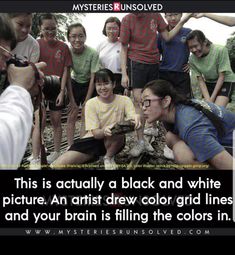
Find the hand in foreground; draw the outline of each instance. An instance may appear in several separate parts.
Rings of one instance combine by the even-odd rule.
[[[35,72],[32,66],[30,65],[26,67],[16,67],[16,66],[12,64],[8,67],[7,72],[8,79],[10,84],[15,85],[17,85],[24,88],[30,92],[33,96],[37,94],[38,92],[38,85],[42,85],[43,84],[43,80],[42,80],[44,76],[43,72],[41,70],[46,67],[46,63],[42,62],[38,63],[35,64],[35,65],[39,73],[39,78],[37,81],[35,77]]]

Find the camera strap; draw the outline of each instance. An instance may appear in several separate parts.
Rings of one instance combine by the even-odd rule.
[[[46,167],[48,164],[46,156],[45,148],[43,139],[42,138],[42,121],[43,117],[42,100],[43,96],[42,95],[42,87],[39,85],[38,84],[39,94],[38,98],[39,102],[39,130],[40,142],[41,160],[41,170],[48,169],[48,167]],[[29,65],[33,68],[35,76],[35,81],[40,80],[40,75],[38,70],[35,64],[31,62],[29,62]]]
[[[33,68],[35,76],[35,80],[40,80],[40,75],[38,70],[36,66],[33,62],[29,62],[29,65]]]

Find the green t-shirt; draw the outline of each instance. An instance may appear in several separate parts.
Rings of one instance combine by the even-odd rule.
[[[202,58],[197,58],[195,55],[191,54],[189,61],[191,69],[193,70],[197,77],[198,76],[202,76],[205,80],[207,82],[216,83],[218,79],[219,75],[219,73],[224,72],[225,76],[224,82],[235,82],[235,75],[232,70],[231,67],[227,48],[224,46],[219,45],[211,44],[210,49],[208,55]]]
[[[97,52],[89,46],[85,46],[85,47],[84,51],[80,54],[76,54],[71,50],[73,64],[72,69],[71,76],[76,82],[80,83],[84,83],[89,82],[91,74],[92,73],[94,73],[99,70],[100,65],[99,62],[99,56]]]

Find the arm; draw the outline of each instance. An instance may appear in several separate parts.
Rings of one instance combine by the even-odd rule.
[[[63,104],[65,92],[65,89],[68,77],[68,71],[69,67],[65,66],[64,69],[61,81],[61,89],[59,94],[56,100],[56,106],[61,106]]]
[[[35,84],[34,72],[31,66],[26,67],[22,68],[11,65],[8,69],[8,78],[11,85],[4,91],[0,98],[0,136],[1,140],[0,153],[0,168],[11,168],[16,169],[21,161],[24,154],[25,150],[31,130],[32,126],[33,114],[33,108],[29,92]],[[42,68],[47,65],[44,63],[40,63],[36,65],[38,68]],[[41,78],[43,73],[40,73]]]
[[[129,79],[127,73],[127,57],[128,45],[126,45],[122,44],[121,49],[121,62],[122,78],[121,84],[124,88],[128,88],[129,84]]]
[[[0,100],[0,135],[1,139],[0,154],[0,168],[17,168],[20,162],[23,157],[30,134],[32,126],[33,116],[33,108],[30,95],[27,90],[19,86],[10,86],[2,93]]]
[[[93,73],[91,73],[91,75],[88,89],[87,93],[84,103],[85,106],[86,101],[90,99],[91,98],[95,88],[94,81],[95,74]]]
[[[215,102],[217,95],[221,88],[224,82],[224,77],[225,77],[223,72],[221,73],[219,73],[219,77],[216,83],[216,85],[212,94],[211,97],[212,102]]]
[[[197,18],[206,17],[222,24],[230,26],[235,26],[235,17],[230,16],[226,16],[218,15],[211,13],[197,13],[197,14],[193,16]]]
[[[166,30],[166,29],[160,32],[161,34],[161,35],[165,41],[170,41],[173,37],[177,35],[177,34],[183,26],[193,15],[193,13],[189,13],[185,15],[181,20],[170,32]]]
[[[232,170],[233,168],[233,157],[225,150],[216,155],[212,158],[207,161],[211,164],[211,165],[217,169],[228,170]]]
[[[211,100],[206,84],[202,76],[199,76],[197,77],[199,86],[203,96],[206,101],[211,101]]]

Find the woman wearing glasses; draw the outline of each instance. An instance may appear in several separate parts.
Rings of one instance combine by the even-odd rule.
[[[150,82],[144,87],[142,95],[142,105],[145,118],[147,122],[151,123],[157,120],[163,121],[172,125],[172,131],[169,131],[166,136],[166,142],[169,147],[173,149],[174,156],[177,163],[187,165],[191,165],[191,169],[195,169],[197,165],[201,168],[203,163],[208,163],[216,169],[232,169],[233,165],[233,157],[225,150],[224,146],[232,147],[232,139],[233,131],[235,128],[235,114],[227,110],[223,107],[214,104],[214,103],[197,100],[195,99],[189,100],[178,94],[169,82],[164,80],[156,80],[151,82]]]
[[[96,88],[97,96],[88,100],[85,106],[85,117],[86,135],[70,147],[68,151],[56,160],[53,164],[52,168],[68,168],[78,164],[83,164],[96,159],[100,156],[104,156],[104,165],[106,170],[113,170],[118,169],[113,157],[125,147],[125,135],[112,135],[111,129],[115,123],[125,120],[132,120],[135,124],[136,129],[140,128],[141,124],[139,115],[136,114],[134,106],[130,98],[126,96],[118,95],[114,94],[113,91],[115,86],[114,75],[109,69],[102,69],[95,73],[94,79]]]

